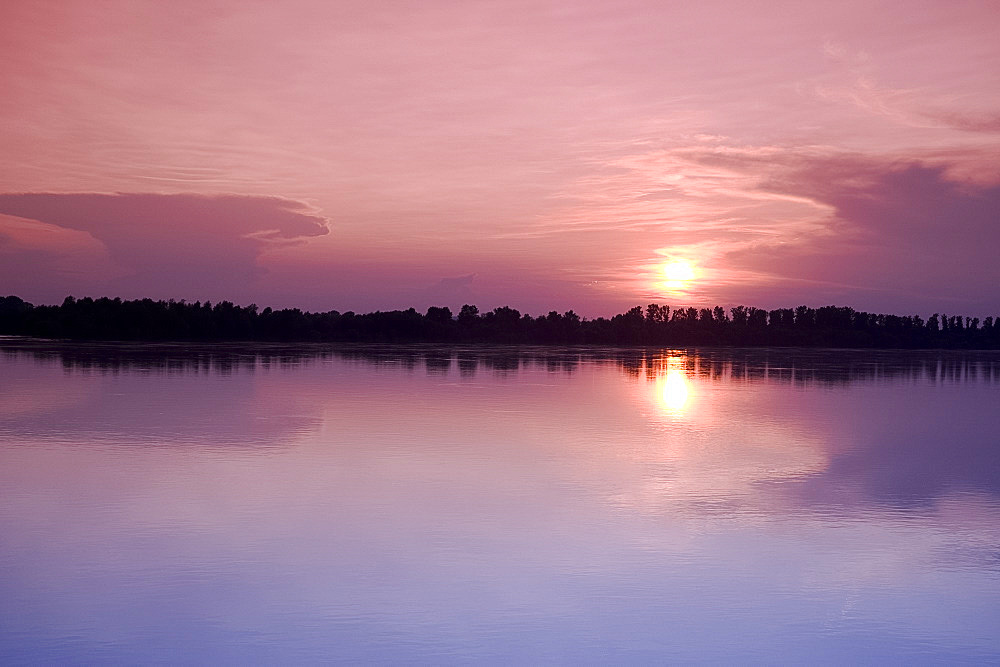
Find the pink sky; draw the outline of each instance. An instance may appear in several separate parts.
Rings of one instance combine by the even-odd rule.
[[[747,303],[764,307],[838,304],[885,312],[998,314],[1000,292],[1000,5],[992,2],[457,2],[14,2],[0,5],[0,290],[42,304],[72,295],[205,299],[329,310],[506,304],[533,313],[572,308],[586,316],[609,315],[651,301],[679,306]],[[665,284],[660,267],[674,258],[692,262],[696,277],[685,285]]]

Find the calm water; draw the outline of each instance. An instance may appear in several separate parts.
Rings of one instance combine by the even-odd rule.
[[[984,354],[770,351],[480,350],[425,348],[337,351],[320,348],[44,348],[6,341],[0,355],[0,663],[527,662],[1000,662],[1000,356]]]

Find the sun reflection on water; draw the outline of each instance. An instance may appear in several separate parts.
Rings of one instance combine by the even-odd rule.
[[[685,370],[685,358],[674,356],[661,356],[647,361],[646,370],[647,378],[655,381],[655,399],[660,408],[669,415],[674,417],[683,415],[690,409],[693,390],[691,383]]]
[[[669,411],[673,413],[682,413],[688,401],[690,392],[687,380],[681,370],[677,369],[669,369],[661,381],[660,394],[660,399],[663,406]]]

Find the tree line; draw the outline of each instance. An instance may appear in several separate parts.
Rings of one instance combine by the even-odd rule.
[[[430,307],[423,314],[414,309],[357,313],[350,311],[309,312],[298,309],[259,309],[257,305],[240,306],[228,301],[212,302],[140,299],[68,297],[59,305],[34,305],[14,296],[0,297],[0,334],[57,339],[135,341],[239,341],[395,343],[428,342],[458,343],[689,346],[782,346],[872,348],[943,348],[1000,349],[1000,318],[980,318],[935,313],[929,317],[876,314],[839,306],[783,308],[770,311],[753,307],[675,308],[658,304],[639,306],[609,318],[584,319],[571,310],[532,317],[506,305],[483,313],[474,305],[465,304],[456,315],[448,307]]]

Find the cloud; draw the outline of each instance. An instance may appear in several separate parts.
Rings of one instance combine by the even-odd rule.
[[[328,234],[327,220],[299,201],[266,196],[129,193],[108,194],[88,193],[0,193],[0,214],[36,221],[46,227],[85,233],[103,245],[117,271],[106,271],[104,282],[97,280],[77,285],[80,290],[111,289],[122,295],[204,298],[209,295],[232,294],[235,299],[263,272],[256,259],[265,248]],[[57,270],[52,261],[48,267],[43,261],[38,267],[38,278],[42,278],[46,269]],[[45,241],[36,241],[35,253],[45,253]],[[55,257],[58,249],[52,247],[49,254]]]
[[[995,107],[993,96],[983,94],[982,85],[971,87],[962,95],[956,95],[952,86],[920,86],[900,87],[882,83],[871,55],[864,51],[853,51],[845,45],[828,41],[824,46],[824,55],[834,67],[827,77],[815,85],[815,92],[822,99],[838,103],[845,103],[872,115],[883,117],[899,124],[915,128],[946,128],[962,132],[991,134],[1000,132],[1000,114]]]
[[[925,111],[921,114],[930,119],[942,123],[951,128],[967,132],[980,133],[1000,133],[1000,113],[989,113],[975,114],[952,111]]]
[[[456,290],[467,286],[472,283],[475,278],[476,274],[474,273],[458,277],[450,278],[442,278],[436,286],[442,289],[447,289]]]
[[[802,160],[783,175],[761,185],[763,189],[809,198],[832,209],[825,233],[785,243],[761,243],[732,252],[725,258],[735,267],[769,272],[787,281],[780,289],[794,291],[795,283],[814,294],[840,295],[843,301],[858,303],[857,293],[868,293],[861,301],[893,311],[910,303],[960,306],[964,308],[995,307],[1000,278],[995,249],[1000,246],[1000,185],[972,184],[954,179],[949,165],[849,156]]]

